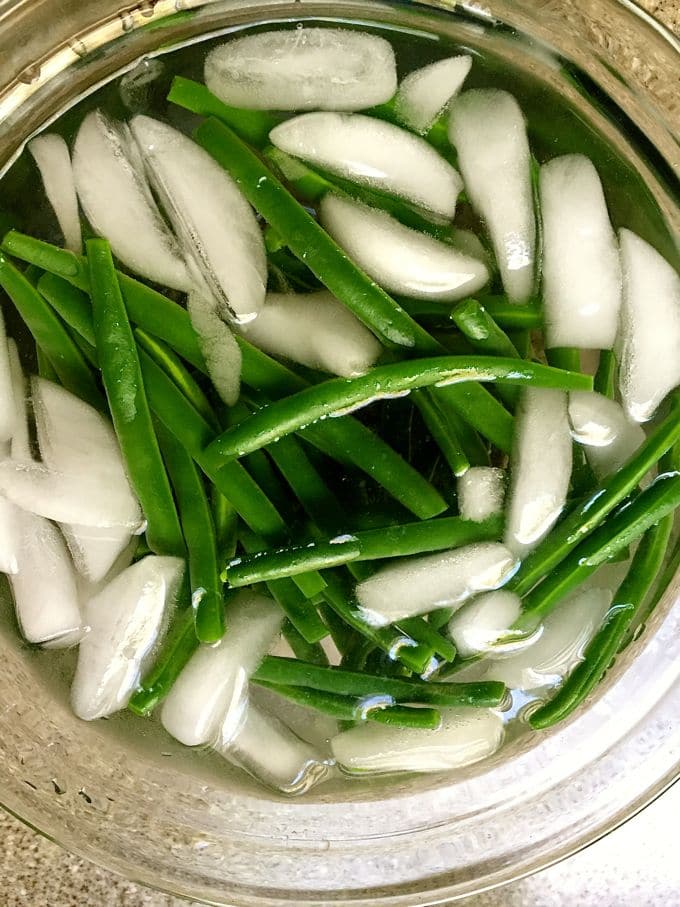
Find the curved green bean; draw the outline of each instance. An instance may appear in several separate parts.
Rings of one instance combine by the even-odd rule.
[[[587,390],[593,388],[590,376],[565,372],[530,362],[490,357],[484,360],[473,357],[434,357],[427,359],[409,360],[375,368],[360,377],[331,379],[272,404],[218,437],[207,449],[205,455],[208,462],[215,465],[225,460],[243,456],[309,424],[330,417],[336,417],[380,399],[405,394],[418,388],[464,381],[500,381],[512,384],[559,388],[565,390]]]
[[[359,699],[305,687],[276,684],[256,680],[259,686],[269,689],[287,699],[341,721],[371,721],[393,726],[429,729],[436,729],[442,720],[438,710],[428,708],[414,708],[392,704],[388,698],[375,697],[374,701]]]
[[[203,483],[191,456],[173,435],[161,423],[156,422],[156,430],[163,457],[176,498],[182,530],[187,548],[191,589],[191,602],[194,615],[197,639],[205,643],[213,643],[221,639],[225,631],[222,583],[218,564],[216,536],[212,515]]]
[[[478,707],[496,707],[502,704],[507,692],[505,685],[499,682],[457,683],[434,683],[422,680],[406,679],[360,673],[330,666],[325,667],[309,664],[293,659],[271,656],[267,656],[252,677],[255,682],[263,681],[275,684],[312,688],[316,690],[348,696],[365,697],[385,695],[392,697],[396,702],[420,703],[449,707],[465,706]]]
[[[147,539],[152,550],[158,553],[183,556],[184,542],[170,485],[152,423],[136,346],[118,283],[109,246],[105,240],[93,239],[86,242],[90,275],[95,335],[102,374],[113,422],[126,463],[128,474],[147,522]]]
[[[65,388],[100,410],[105,409],[105,401],[96,379],[85,358],[59,317],[29,280],[0,251],[0,284],[14,304],[19,314],[31,333],[37,345],[49,360],[61,383]]]

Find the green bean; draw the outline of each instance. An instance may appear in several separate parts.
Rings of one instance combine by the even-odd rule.
[[[318,420],[341,415],[348,410],[362,407],[381,398],[404,394],[421,387],[464,381],[495,380],[519,385],[526,384],[543,387],[555,387],[565,390],[587,390],[593,388],[590,376],[562,371],[534,363],[491,357],[482,361],[472,357],[435,357],[427,359],[409,360],[375,368],[366,374],[353,378],[330,379],[277,402],[253,415],[246,421],[225,432],[212,442],[205,454],[208,462],[215,465],[225,460],[242,456],[277,440]]]
[[[182,530],[187,548],[191,589],[191,601],[195,619],[196,635],[200,642],[213,643],[221,639],[225,631],[222,583],[218,564],[216,536],[212,515],[203,483],[192,458],[185,449],[162,424],[157,422],[156,431],[165,463],[177,502]]]
[[[653,589],[647,600],[635,613],[633,622],[621,644],[621,650],[631,643],[643,629],[663,596],[668,590],[680,567],[680,538],[676,538],[675,544],[672,549],[661,572],[657,578]],[[672,520],[666,517],[671,524]]]
[[[318,643],[309,644],[304,638],[296,629],[290,621],[285,620],[282,630],[282,634],[297,658],[303,661],[323,666],[328,665],[328,659],[322,646]]]
[[[455,612],[455,608],[440,608],[429,613],[428,620],[435,630],[440,630],[447,625]]]
[[[406,556],[448,549],[476,542],[499,539],[502,533],[503,521],[499,514],[480,522],[476,522],[453,517],[394,526],[373,530],[364,530],[325,541],[319,540],[304,545],[265,551],[251,558],[246,557],[227,565],[226,573],[230,585],[236,587],[290,575],[312,569],[324,569],[357,561],[365,561]]]
[[[186,360],[203,372],[208,372],[187,312],[178,305],[155,290],[121,272],[117,272],[119,283],[130,320],[151,334],[163,340]],[[89,292],[89,277],[85,258],[69,251],[11,230],[3,239],[2,248],[16,257],[37,265],[47,271],[63,278],[78,288]]]
[[[474,349],[478,350],[486,355],[514,358],[520,358],[520,354],[508,336],[496,323],[483,306],[476,299],[469,299],[462,302],[454,308],[451,314],[451,318]],[[499,386],[498,393],[501,400],[513,407],[517,404],[518,392],[517,388]]]
[[[524,598],[521,615],[516,626],[523,628],[533,628],[537,618],[542,618],[557,602],[594,572],[602,564],[623,548],[637,539],[652,526],[659,522],[680,505],[680,473],[667,473],[661,475],[629,504],[623,506],[588,537],[554,570]]]
[[[170,485],[152,423],[136,346],[121,294],[108,243],[103,239],[88,240],[87,247],[91,280],[94,324],[99,360],[114,427],[126,462],[128,474],[147,522],[147,540],[155,553],[183,555],[184,542]]]
[[[31,333],[37,345],[49,360],[61,383],[65,388],[100,410],[105,408],[104,398],[90,367],[61,320],[42,296],[26,277],[0,252],[0,284],[14,304],[19,314]]]
[[[659,460],[680,438],[680,393],[676,392],[671,396],[669,413],[651,432],[629,461],[614,474],[606,478],[566,516],[523,562],[520,568],[506,588],[523,597],[541,579],[548,574],[588,535],[599,526],[609,513],[630,494],[649,471]]]
[[[390,700],[379,697],[363,700],[300,686],[281,685],[260,681],[259,685],[269,689],[287,699],[336,719],[344,721],[371,721],[393,726],[429,729],[436,729],[442,720],[438,710],[427,708],[414,708],[406,706],[393,705]]]
[[[615,353],[611,350],[602,349],[600,352],[598,367],[594,379],[594,390],[612,399],[616,396],[616,379],[617,365]]]
[[[91,345],[95,347],[95,339],[91,303],[88,295],[66,280],[46,271],[38,280],[37,289],[56,311],[69,327],[75,330]]]
[[[218,431],[219,425],[209,401],[201,388],[185,367],[175,352],[162,341],[149,334],[138,326],[134,331],[135,338],[140,347],[167,373],[195,409]]]
[[[187,608],[176,620],[152,668],[143,679],[139,689],[132,696],[127,707],[134,713],[141,716],[148,716],[165,697],[181,672],[199,646],[195,631],[194,615],[191,608]]]
[[[482,306],[500,328],[512,330],[529,330],[541,328],[542,323],[542,316],[540,308],[534,303],[518,304],[510,303],[506,296],[488,296],[480,295],[475,300]],[[450,317],[450,311],[445,304],[436,301],[420,300],[400,297],[399,301],[402,307],[415,319],[419,321],[434,320],[443,324],[449,323]]]
[[[417,642],[432,648],[434,652],[447,662],[453,661],[456,655],[456,649],[452,642],[444,637],[430,624],[421,617],[405,618],[397,622],[397,628],[406,633]]]
[[[204,117],[214,117],[231,127],[243,140],[260,147],[267,142],[270,131],[281,121],[282,117],[267,111],[246,109],[229,106],[220,100],[204,85],[180,76],[175,76],[167,96],[168,101]]]
[[[227,499],[252,531],[264,537],[269,544],[280,543],[288,535],[286,523],[268,498],[240,463],[230,463],[219,469],[212,469],[204,462],[203,449],[213,434],[211,427],[185,397],[169,376],[142,350],[140,354],[140,361],[150,404],[156,416],[184,447],[210,480]],[[322,591],[326,584],[320,576],[301,575],[295,581],[308,598]]]
[[[196,131],[194,137],[233,177],[248,200],[285,240],[288,246],[312,271],[359,319],[373,330],[389,346],[399,346],[424,351],[436,350],[436,343],[394,301],[347,258],[339,247],[261,161],[233,131],[215,119],[207,119]]]
[[[673,523],[672,515],[668,515],[647,532],[640,543],[625,578],[614,595],[612,604],[604,618],[603,624],[585,649],[582,660],[560,687],[555,696],[531,715],[529,721],[534,729],[546,728],[569,716],[585,699],[611,666],[636,616],[640,611],[664,559]]]
[[[219,562],[223,563],[234,556],[237,544],[238,514],[228,499],[213,485],[211,489],[211,499],[213,518],[215,529]]]
[[[351,597],[347,593],[342,580],[337,577],[333,571],[327,571],[323,574],[327,584],[324,596],[329,606],[345,623],[375,646],[380,648],[392,658],[398,660],[411,670],[421,674],[430,666],[434,653],[431,648],[418,644],[404,633],[396,632],[391,628],[373,628],[367,624],[355,606],[349,602]]]
[[[555,347],[546,350],[546,357],[549,364],[554,367],[577,372],[581,370],[581,358],[579,349],[570,347]]]
[[[59,383],[59,378],[47,355],[44,352],[40,346],[36,345],[36,353],[38,373],[41,377],[58,384]]]
[[[308,687],[316,690],[348,696],[364,697],[369,696],[390,696],[397,702],[421,703],[449,707],[467,706],[480,707],[497,707],[504,701],[507,692],[504,684],[497,682],[463,683],[431,683],[427,681],[370,675],[334,667],[322,667],[305,663],[297,660],[267,655],[251,679],[257,682],[263,681],[275,684]]]
[[[444,459],[456,477],[463,475],[470,468],[470,464],[457,433],[457,424],[453,422],[449,415],[441,406],[435,394],[427,389],[413,393],[413,401],[421,415],[426,427],[437,445]]]

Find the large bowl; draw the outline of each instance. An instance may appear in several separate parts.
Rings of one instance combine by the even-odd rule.
[[[247,906],[284,904],[407,905],[443,903],[511,880],[561,859],[610,831],[665,790],[677,778],[680,749],[680,618],[677,576],[642,640],[625,652],[593,700],[567,723],[545,733],[520,738],[493,759],[456,775],[413,777],[369,783],[337,781],[300,800],[286,800],[265,791],[217,759],[195,758],[153,728],[131,719],[85,724],[73,718],[66,705],[66,670],[45,681],[39,657],[19,645],[4,592],[0,668],[0,800],[7,809],[66,848],[139,882],[205,902]],[[488,47],[566,93],[644,177],[676,236],[680,220],[671,180],[678,163],[677,43],[655,21],[625,0],[490,0],[456,3],[445,0],[401,4],[355,0],[231,0],[227,2],[148,0],[126,8],[114,0],[84,0],[78,4],[51,0],[0,1],[0,167],[13,159],[27,137],[79,96],[149,54],[250,21],[333,16],[450,34],[465,43]],[[561,57],[579,72],[591,98],[577,92],[555,60]]]

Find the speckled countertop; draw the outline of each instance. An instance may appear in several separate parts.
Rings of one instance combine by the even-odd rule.
[[[680,788],[678,784],[640,814],[616,831],[579,854],[543,872],[494,892],[466,899],[466,907],[595,907],[680,907],[680,861],[677,856],[678,816],[680,812]],[[186,902],[143,888],[68,854],[0,810],[0,907],[182,907]],[[680,0],[637,0],[638,4],[680,33]]]

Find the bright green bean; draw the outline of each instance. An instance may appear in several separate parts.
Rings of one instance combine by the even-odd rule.
[[[546,357],[549,364],[554,367],[574,371],[581,371],[581,358],[579,349],[570,347],[555,347],[546,350]]]
[[[443,550],[477,542],[501,538],[503,524],[502,517],[498,515],[481,522],[476,522],[453,517],[387,527],[375,530],[363,530],[326,541],[316,541],[303,545],[265,551],[253,557],[246,557],[227,565],[226,573],[229,583],[235,587],[292,575],[312,569],[324,569],[357,561],[366,561],[405,556]]]
[[[616,396],[616,377],[617,369],[616,354],[611,350],[603,350],[600,350],[600,356],[597,370],[594,379],[594,390],[612,399]]]
[[[211,503],[216,536],[219,562],[222,563],[233,558],[236,550],[238,534],[238,514],[228,499],[213,485],[211,489]]]
[[[414,392],[413,399],[430,434],[436,443],[444,459],[456,477],[463,475],[470,467],[470,463],[466,455],[457,432],[457,424],[450,418],[450,414],[442,408],[436,395],[427,389]]]
[[[516,626],[523,628],[530,628],[567,594],[592,574],[602,564],[639,537],[680,505],[680,473],[667,473],[661,475],[629,504],[623,507],[601,525],[576,548],[572,551],[570,555],[524,598],[522,605],[522,613]]]
[[[444,637],[430,624],[421,617],[405,618],[397,622],[397,627],[416,641],[433,649],[436,654],[449,663],[456,657],[456,649],[452,642]]]
[[[173,435],[161,423],[157,422],[156,431],[165,463],[177,502],[181,525],[188,553],[191,599],[195,619],[196,635],[200,642],[213,643],[221,639],[225,631],[222,583],[218,564],[216,535],[211,511],[203,483],[191,456]]]
[[[105,409],[104,398],[93,373],[79,348],[56,313],[32,284],[4,255],[0,252],[0,284],[14,304],[19,314],[33,336],[36,343],[49,360],[61,383],[65,388],[100,410]]]
[[[442,720],[438,710],[427,708],[413,708],[391,704],[391,700],[379,697],[364,700],[299,686],[291,686],[274,684],[263,681],[256,681],[261,686],[271,690],[289,700],[342,721],[371,721],[393,726],[429,729],[436,729]]]
[[[92,309],[89,295],[64,279],[46,271],[40,278],[36,286],[39,291],[66,323],[94,347],[95,339],[92,317]]]
[[[183,556],[184,542],[170,485],[152,423],[136,346],[118,283],[109,246],[105,240],[94,239],[87,242],[88,261],[90,270],[94,324],[99,360],[114,427],[126,462],[128,474],[147,522],[147,541],[156,553]]]
[[[308,687],[321,691],[348,696],[364,697],[369,696],[390,696],[397,702],[421,703],[449,707],[469,706],[474,707],[496,707],[502,704],[507,692],[504,684],[497,682],[463,683],[431,683],[427,681],[380,676],[350,671],[334,667],[321,667],[296,660],[267,655],[253,676],[253,680],[285,685]]]
[[[585,699],[611,666],[627,635],[632,623],[642,607],[664,559],[673,523],[672,515],[667,515],[654,527],[647,532],[638,547],[625,578],[614,595],[612,604],[604,618],[603,624],[585,649],[582,660],[560,687],[555,696],[530,716],[529,722],[534,729],[546,728],[569,716]]]
[[[282,634],[288,643],[297,658],[303,661],[323,666],[328,665],[328,659],[322,646],[318,643],[309,644],[304,638],[296,629],[290,621],[286,620],[282,628]]]
[[[680,393],[672,394],[670,412],[650,433],[645,441],[626,464],[614,474],[606,478],[566,516],[523,562],[519,570],[506,587],[522,596],[529,592],[538,581],[548,574],[588,535],[597,528],[614,508],[633,492],[639,483],[661,458],[680,438]]]
[[[418,388],[464,381],[500,381],[512,384],[559,388],[565,390],[588,390],[592,388],[591,376],[562,371],[530,362],[490,357],[484,360],[472,357],[434,357],[427,359],[409,360],[375,368],[366,374],[353,378],[330,379],[275,403],[251,416],[248,420],[220,435],[206,450],[206,460],[213,465],[250,453],[316,421],[336,416],[386,397],[407,393]]]

